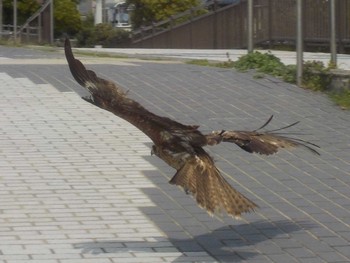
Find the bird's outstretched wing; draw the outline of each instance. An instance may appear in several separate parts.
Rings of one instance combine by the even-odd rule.
[[[201,148],[196,148],[196,155],[190,155],[182,152],[183,156],[175,155],[170,152],[159,147],[153,146],[153,152],[167,163],[175,168],[177,171],[170,181],[170,183],[181,187],[187,193],[192,195],[200,207],[204,209],[210,214],[221,214],[224,212],[233,217],[237,218],[243,213],[253,212],[258,206],[230,185],[221,174],[215,165],[213,159]]]
[[[258,129],[251,131],[215,131],[207,135],[208,144],[213,145],[222,142],[229,142],[234,143],[244,150],[250,153],[257,153],[265,155],[270,155],[276,153],[279,149],[284,148],[290,148],[301,147],[305,148],[315,154],[320,155],[318,151],[313,148],[319,148],[319,146],[315,144],[298,138],[293,138],[289,136],[292,134],[288,134],[279,133],[279,131],[286,129],[295,125],[300,122],[296,122],[286,126],[278,129],[261,132],[259,131],[269,124],[273,117],[272,115],[265,124]]]
[[[65,41],[65,53],[69,66],[71,72],[75,80],[91,94],[91,98],[83,98],[87,101],[101,108],[111,112],[129,122],[138,128],[148,136],[156,144],[177,142],[180,147],[188,147],[189,140],[204,146],[207,138],[197,130],[199,126],[191,125],[185,125],[166,117],[159,116],[149,111],[137,102],[129,98],[126,93],[117,85],[113,82],[99,77],[91,70],[86,69],[84,65],[79,60],[74,57],[68,37]]]

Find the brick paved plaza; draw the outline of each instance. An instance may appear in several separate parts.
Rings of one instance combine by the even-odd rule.
[[[129,91],[130,96],[140,102],[150,110],[188,124],[200,124],[203,132],[220,129],[254,129],[262,125],[272,113],[275,117],[270,128],[276,128],[300,120],[301,124],[290,129],[291,133],[302,133],[301,137],[320,145],[321,157],[301,149],[281,152],[277,155],[266,157],[245,153],[234,145],[224,144],[208,149],[230,183],[261,207],[256,213],[245,215],[240,221],[227,217],[211,217],[197,206],[191,197],[167,182],[175,172],[156,157],[150,155],[151,142],[144,134],[126,122],[85,102],[77,94],[85,93],[72,78],[62,52],[42,52],[33,50],[0,46],[0,263],[72,263],[157,262],[350,262],[350,112],[338,109],[324,94],[307,91],[271,78],[255,79],[252,73],[240,73],[232,70],[188,65],[178,62],[81,57],[82,61],[106,78],[112,79]]]

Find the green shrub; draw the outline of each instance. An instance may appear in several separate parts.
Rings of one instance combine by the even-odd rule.
[[[295,65],[286,65],[285,68],[285,70],[282,77],[284,81],[295,84],[297,81],[297,76],[296,78],[297,72],[297,66]]]
[[[96,45],[101,45],[104,47],[128,47],[130,43],[130,33],[127,31],[122,29],[118,29],[114,27],[108,23],[102,23],[95,26],[86,26],[77,34],[78,46],[92,47]]]
[[[313,90],[318,91],[322,91],[326,90],[326,89],[330,83],[331,79],[329,72],[329,68],[326,68],[323,63],[324,62],[318,61],[308,61],[303,64],[303,81],[302,83],[303,87]]]
[[[284,81],[295,84],[297,80],[296,77],[297,69],[296,65],[286,65],[281,62],[279,58],[270,53],[263,53],[256,51],[240,57],[237,61],[234,62],[234,67],[239,70],[243,70],[255,69],[259,73],[263,73],[271,75],[282,78]],[[325,67],[323,63],[319,61],[306,61],[303,66],[303,79],[302,83],[303,87],[313,90],[325,90],[330,82],[329,67]]]
[[[241,57],[235,62],[234,63],[234,67],[239,70],[244,71],[251,69],[255,69],[259,72],[269,74],[275,76],[280,76],[280,77],[284,75],[285,66],[280,60],[280,59],[270,53],[263,53],[256,51],[251,53],[250,53]]]

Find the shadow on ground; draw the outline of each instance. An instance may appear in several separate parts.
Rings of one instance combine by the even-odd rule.
[[[268,222],[266,221],[260,221],[248,224],[242,224],[234,226],[227,226],[212,230],[204,234],[186,238],[173,238],[171,235],[175,232],[166,228],[161,228],[168,236],[168,240],[163,237],[153,237],[155,241],[131,241],[133,240],[97,241],[74,244],[74,248],[81,249],[83,254],[106,254],[111,253],[115,254],[128,253],[153,253],[170,252],[175,250],[169,250],[169,248],[174,247],[179,251],[182,252],[182,256],[177,257],[173,262],[179,262],[188,261],[192,252],[205,252],[220,262],[239,262],[260,256],[260,254],[254,247],[279,235],[283,235],[301,230],[301,228],[296,226],[295,222],[291,222],[286,220]],[[297,222],[305,226],[303,229],[313,228],[306,222]],[[266,233],[256,233],[252,234],[251,229],[258,229]],[[169,222],[167,226],[176,226],[175,222]],[[115,258],[119,255],[113,255]],[[176,223],[181,224],[181,221]]]
[[[145,158],[159,169],[151,171],[144,171],[145,176],[157,186],[156,188],[143,188],[142,190],[155,205],[151,207],[145,207],[139,208],[167,237],[151,237],[153,241],[138,241],[117,239],[109,241],[78,243],[73,246],[78,249],[82,249],[82,253],[100,254],[105,253],[142,253],[173,252],[180,251],[183,255],[178,257],[172,262],[181,262],[190,260],[189,255],[194,252],[205,252],[219,262],[238,262],[250,259],[264,257],[259,250],[259,246],[266,246],[279,248],[274,242],[288,238],[290,233],[307,230],[314,227],[309,221],[283,220],[261,220],[239,221],[229,218],[222,219],[210,216],[196,205],[192,198],[176,187],[172,186],[168,182],[174,171],[155,158]]]

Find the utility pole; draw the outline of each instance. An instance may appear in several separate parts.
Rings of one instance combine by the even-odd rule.
[[[297,59],[297,84],[300,88],[302,86],[303,70],[303,15],[302,4],[302,0],[297,0],[297,11],[296,9],[297,15],[297,43],[296,47]]]

